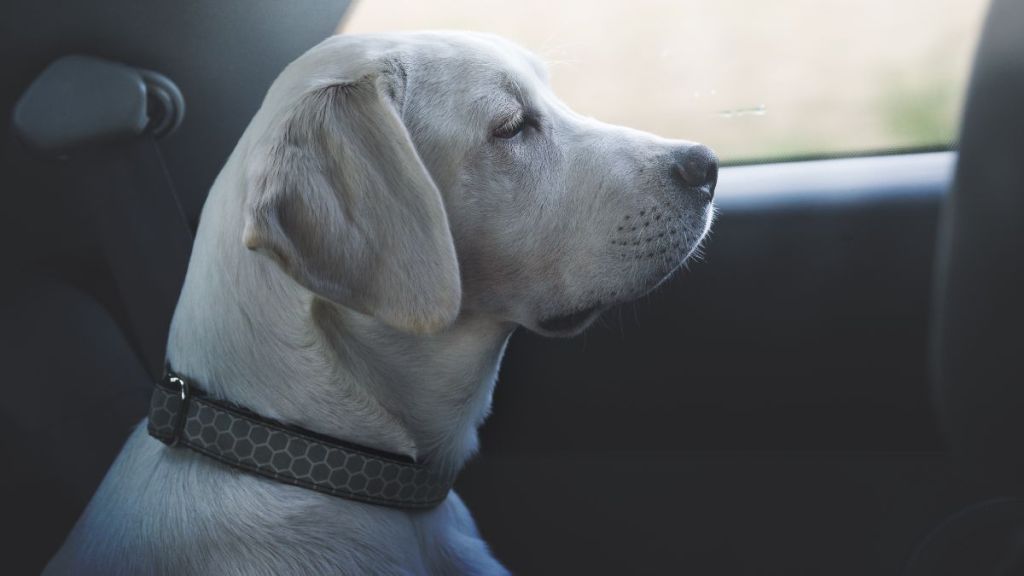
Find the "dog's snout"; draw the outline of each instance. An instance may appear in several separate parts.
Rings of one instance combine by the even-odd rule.
[[[714,152],[706,146],[698,144],[690,147],[684,151],[673,168],[677,175],[687,187],[698,189],[707,195],[709,200],[713,197],[718,175],[718,159]]]

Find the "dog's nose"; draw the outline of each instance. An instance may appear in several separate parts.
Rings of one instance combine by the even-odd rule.
[[[713,197],[718,175],[718,159],[714,152],[706,146],[697,144],[687,149],[680,158],[674,169],[683,182],[689,187],[698,189],[706,194],[709,200]]]

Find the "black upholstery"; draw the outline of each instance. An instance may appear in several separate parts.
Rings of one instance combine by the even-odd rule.
[[[4,375],[0,413],[4,474],[0,483],[0,530],[5,536],[3,573],[20,574],[37,573],[53,553],[95,489],[130,430],[143,416],[149,383],[124,296],[125,283],[118,282],[118,263],[146,255],[147,233],[132,216],[139,207],[122,201],[102,219],[104,202],[117,201],[107,191],[128,181],[140,187],[138,156],[107,148],[81,151],[67,161],[31,157],[9,134],[11,108],[31,81],[54,59],[70,53],[89,54],[165,73],[179,85],[188,104],[181,129],[160,143],[168,170],[193,226],[216,174],[259,105],[271,81],[290,60],[333,32],[348,3],[343,0],[311,0],[300,5],[272,0],[162,2],[155,0],[105,0],[93,3],[64,0],[13,0],[0,3],[0,61],[0,137],[0,187],[4,208],[0,212],[0,242],[5,248],[0,287],[0,363]],[[176,292],[178,280],[139,277],[133,289],[161,289],[163,281]],[[172,309],[165,305],[136,316],[165,327]]]
[[[76,0],[6,0],[0,4],[0,22],[6,24],[0,38],[4,81],[0,86],[0,126],[6,134],[11,107],[31,80],[50,62],[60,56],[73,53],[88,54],[163,73],[177,83],[186,101],[185,122],[162,146],[169,169],[180,193],[187,216],[195,223],[211,183],[257,108],[271,82],[289,61],[334,31],[349,0],[305,0],[301,3],[260,0],[205,1],[111,0],[83,2]]]
[[[62,540],[93,493],[132,428],[144,414],[150,392],[146,372],[108,312],[92,298],[64,282],[22,276],[15,287],[5,290],[0,308],[0,348],[3,365],[3,400],[0,404],[0,449],[4,456],[4,472],[0,487],[4,513],[0,515],[0,533],[18,536],[4,554],[4,571],[11,574],[37,573]]]
[[[934,404],[953,453],[956,472],[979,487],[986,499],[954,510],[924,538],[907,567],[906,576],[970,575],[1024,575],[1024,462],[1024,299],[1024,111],[1019,107],[1024,100],[1024,5],[1016,0],[995,0],[988,15],[975,63],[963,121],[959,160],[953,190],[946,201],[940,232],[932,346]]]
[[[955,576],[959,575],[994,576],[1019,576],[1024,568],[1024,557],[1019,555],[1024,548],[1024,501],[1005,498],[996,498],[971,505],[959,511],[939,524],[913,555],[904,576]]]
[[[937,406],[952,445],[968,469],[1012,493],[1024,493],[1024,107],[1024,1],[996,0],[987,19],[975,65],[963,124],[960,157],[954,187],[945,210],[941,241],[933,356]]]

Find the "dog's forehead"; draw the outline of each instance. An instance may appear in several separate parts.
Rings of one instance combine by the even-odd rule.
[[[467,32],[425,32],[406,38],[415,60],[435,73],[457,80],[472,81],[478,84],[499,84],[504,85],[540,81],[546,83],[548,74],[545,63],[536,55],[515,43],[501,37],[485,33]]]

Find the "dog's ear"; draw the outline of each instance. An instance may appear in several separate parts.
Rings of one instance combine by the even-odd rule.
[[[315,87],[306,92],[277,124],[270,127],[249,158],[248,189],[244,243],[248,248],[269,253],[291,277],[318,296],[375,317],[399,330],[428,334],[452,323],[460,310],[461,290],[458,265],[447,215],[438,189],[424,166],[397,111],[395,99],[403,90],[404,75],[385,68],[350,82]]]

